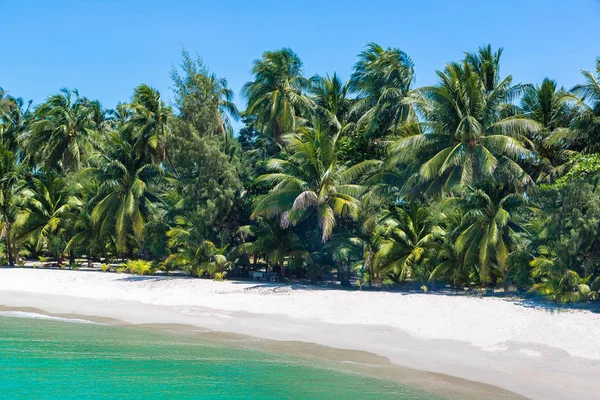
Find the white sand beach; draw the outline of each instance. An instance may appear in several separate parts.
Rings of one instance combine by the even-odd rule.
[[[532,399],[598,399],[600,393],[600,315],[588,311],[552,310],[532,307],[515,300],[444,295],[356,291],[232,281],[218,282],[206,280],[169,277],[141,277],[123,274],[80,271],[0,268],[0,305],[18,308],[34,308],[55,314],[73,314],[110,318],[132,324],[183,324],[216,331],[249,335],[265,339],[314,343],[335,348],[365,351],[388,358],[393,364],[494,385]]]

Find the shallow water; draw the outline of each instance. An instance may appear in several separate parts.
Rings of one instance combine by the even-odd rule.
[[[409,399],[431,400],[443,398],[396,382],[342,370],[342,366],[322,365],[313,359],[249,350],[214,341],[143,330],[43,317],[35,318],[35,314],[5,314],[0,319],[0,398],[5,399],[267,399]]]

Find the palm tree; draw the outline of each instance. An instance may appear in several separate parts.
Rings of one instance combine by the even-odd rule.
[[[564,165],[568,160],[570,152],[564,149],[562,137],[569,136],[568,127],[576,113],[569,100],[570,98],[563,88],[559,89],[556,81],[545,78],[540,85],[535,86],[529,85],[525,86],[523,95],[521,99],[521,111],[523,115],[539,123],[540,129],[529,134],[528,139],[532,143],[535,154],[534,161],[535,165],[536,181],[549,178],[562,171]]]
[[[214,243],[203,238],[199,231],[194,227],[193,223],[181,215],[175,217],[173,226],[168,230],[166,234],[169,239],[167,243],[169,247],[174,248],[175,252],[168,256],[164,262],[165,265],[172,265],[181,268],[186,272],[201,277],[205,275],[211,276],[218,272],[222,272],[233,266],[232,262],[228,259],[226,254],[228,246],[217,248]]]
[[[21,193],[22,210],[18,214],[15,225],[18,229],[20,237],[27,238],[37,251],[45,249],[60,255],[64,247],[63,241],[65,237],[65,233],[69,223],[74,220],[76,211],[82,206],[82,201],[75,195],[72,185],[65,179],[55,173],[50,172],[37,176],[33,176]],[[57,248],[56,241],[60,242]]]
[[[445,206],[459,207],[463,212],[461,222],[455,230],[453,236],[456,249],[465,264],[477,267],[479,276],[482,283],[488,282],[490,278],[490,269],[496,267],[506,282],[507,266],[509,254],[516,249],[525,230],[519,223],[518,214],[527,204],[527,199],[524,195],[513,193],[506,186],[490,185],[487,191],[480,189],[469,188],[464,198],[454,197],[446,200]]]
[[[343,131],[348,121],[350,111],[352,104],[349,94],[349,82],[344,83],[335,72],[332,76],[326,75],[325,77],[315,76],[311,80],[310,92],[313,100],[317,107],[317,112],[321,113],[324,120],[328,122],[335,131]]]
[[[333,239],[328,243],[325,248],[331,255],[336,265],[339,280],[341,286],[350,286],[350,281],[353,271],[360,268],[364,269],[365,265],[364,252],[366,244],[363,238],[349,233],[341,233],[335,235]]]
[[[19,154],[22,156],[23,151],[18,144],[18,139],[27,129],[27,125],[31,116],[30,109],[31,102],[30,100],[25,108],[23,98],[15,98],[11,96],[5,96],[5,92],[0,87],[0,137],[6,149]]]
[[[0,146],[0,205],[2,221],[0,238],[5,240],[5,249],[9,265],[14,266],[16,254],[15,253],[15,232],[13,225],[16,219],[18,208],[15,202],[15,196],[21,195],[18,191],[24,174],[25,167],[25,163],[19,163],[15,154],[2,146]]]
[[[100,183],[90,174],[84,169],[81,174],[74,176],[75,180],[74,187],[82,201],[83,205],[76,214],[68,232],[67,232],[69,239],[64,250],[65,254],[80,250],[84,250],[90,260],[94,254],[98,256],[102,255],[106,257],[106,251],[113,241],[112,235],[102,235],[100,228],[100,224],[93,222],[91,213],[94,207],[93,203],[89,201],[97,194]]]
[[[386,274],[398,282],[409,279],[428,277],[429,273],[425,274],[417,268],[431,255],[427,253],[439,246],[436,239],[442,235],[440,229],[434,225],[428,209],[413,202],[408,210],[398,207],[393,208],[379,216],[375,234],[380,237],[373,262],[375,271]]]
[[[570,140],[574,149],[589,153],[596,153],[600,151],[600,113],[600,57],[596,61],[596,75],[590,71],[585,70],[581,71],[584,77],[585,83],[577,85],[571,90],[575,95],[580,97],[577,102],[580,109],[578,114],[573,121]]]
[[[134,150],[139,156],[146,157],[149,155],[151,160],[155,163],[163,162],[168,160],[166,141],[169,126],[168,122],[171,116],[170,110],[164,104],[158,91],[145,84],[141,84],[134,89],[133,101],[129,106],[132,111],[131,117],[126,125],[126,129],[132,129],[135,140]]]
[[[278,266],[280,269],[282,279],[286,277],[285,262],[292,257],[303,257],[307,255],[305,249],[296,232],[290,229],[284,228],[277,221],[259,218],[258,217],[256,223],[252,225],[240,227],[240,232],[243,232],[245,237],[249,239],[256,238],[254,241],[247,242],[240,245],[238,250],[243,253],[257,257],[261,257],[265,260],[267,270],[269,265],[273,267]]]
[[[348,167],[339,161],[336,149],[339,133],[332,135],[326,132],[317,120],[315,128],[306,126],[299,129],[298,133],[284,136],[284,139],[291,154],[287,160],[274,158],[267,161],[266,166],[271,172],[257,178],[256,183],[274,184],[268,194],[258,197],[254,204],[253,216],[281,216],[282,226],[287,227],[296,223],[311,209],[316,211],[318,223],[322,233],[322,241],[326,242],[330,236],[336,223],[336,217],[346,216],[356,219],[360,205],[359,197],[363,190],[362,186],[352,183],[372,168],[382,165],[379,161],[367,161]]]
[[[35,117],[29,130],[21,135],[21,140],[28,153],[33,155],[33,160],[46,169],[52,169],[56,168],[62,171],[76,170],[85,165],[87,156],[93,151],[94,145],[92,138],[92,133],[96,128],[93,119],[93,111],[76,90],[72,91],[63,88],[60,94],[52,96],[35,110]]]
[[[358,93],[358,99],[352,111],[359,116],[359,125],[368,125],[369,136],[376,139],[391,134],[397,134],[402,124],[409,120],[416,118],[413,107],[407,100],[414,78],[414,65],[410,57],[404,52],[397,48],[389,48],[385,49],[375,43],[369,43],[359,57],[359,61],[355,64],[353,73],[350,82],[350,88],[353,92]]]
[[[392,153],[391,163],[413,163],[418,160],[423,160],[416,177],[417,182],[428,186],[431,193],[442,191],[450,191],[459,186],[478,184],[484,179],[491,178],[500,168],[511,173],[513,182],[523,185],[529,183],[531,179],[518,163],[530,156],[530,152],[523,145],[527,135],[540,129],[538,123],[522,116],[504,116],[502,112],[507,106],[507,102],[521,90],[510,85],[513,77],[509,76],[498,82],[492,91],[468,62],[447,64],[444,71],[437,71],[441,82],[437,85],[419,89],[415,101],[419,110],[424,119],[422,133],[404,137],[393,143],[390,149]]]
[[[504,48],[500,48],[495,52],[493,51],[491,45],[489,45],[480,47],[477,52],[470,53],[466,53],[465,60],[473,71],[479,76],[485,91],[490,93],[496,89],[501,80],[500,75],[500,59]]]
[[[137,242],[139,251],[142,251],[144,225],[148,221],[154,203],[159,202],[159,198],[153,193],[152,183],[161,175],[162,171],[158,165],[149,162],[134,151],[134,145],[131,140],[127,140],[126,133],[111,133],[108,138],[108,152],[104,155],[97,155],[94,160],[96,166],[88,170],[100,183],[97,195],[90,201],[95,205],[91,213],[92,223],[100,225],[100,231],[102,235],[109,235],[115,232],[117,251],[122,253],[129,250],[128,238],[132,236]]]
[[[305,111],[314,107],[314,103],[304,94],[310,85],[310,81],[303,76],[303,64],[298,55],[288,48],[265,52],[261,59],[254,61],[252,69],[254,80],[245,84],[242,90],[248,101],[246,114],[256,116],[258,125],[269,132],[277,143],[281,143],[281,138],[284,133],[295,132],[296,118],[303,115]]]
[[[546,246],[540,246],[538,249],[538,256],[533,259],[530,263],[532,270],[532,276],[539,281],[531,287],[530,291],[536,292],[551,299],[562,303],[586,301],[591,300],[597,300],[599,296],[598,286],[599,282],[597,277],[596,282],[590,282],[592,276],[581,278],[577,272],[567,268],[563,264],[559,262],[556,254],[553,250]]]

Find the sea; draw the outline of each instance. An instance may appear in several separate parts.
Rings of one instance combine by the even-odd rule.
[[[25,312],[3,311],[0,315],[0,399],[74,400],[87,399],[129,399],[133,400],[168,399],[361,399],[443,400],[439,394],[435,394],[390,380],[344,368],[343,363],[323,362],[308,357],[255,350],[223,341],[208,339],[192,335],[178,335],[163,330],[143,329],[96,323],[82,319],[66,319]]]

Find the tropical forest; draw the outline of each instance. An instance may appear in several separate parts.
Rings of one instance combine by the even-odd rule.
[[[592,71],[582,69],[578,86],[564,87],[550,77],[540,82],[517,82],[502,67],[502,49],[486,45],[440,67],[434,86],[418,87],[415,83],[415,64],[403,50],[370,43],[360,50],[347,81],[332,71],[307,77],[300,56],[288,47],[265,52],[251,64],[252,79],[241,90],[242,111],[236,104],[232,87],[199,57],[184,51],[172,71],[172,101],[143,82],[113,109],[106,108],[89,93],[79,93],[75,88],[61,89],[37,105],[4,86],[0,91],[0,245],[5,265],[22,266],[26,260],[73,269],[96,263],[106,271],[171,274],[178,273],[206,279],[249,279],[253,271],[272,272],[282,283],[330,284],[366,290],[395,289],[512,292],[562,303],[598,301],[600,291],[600,58]]]

